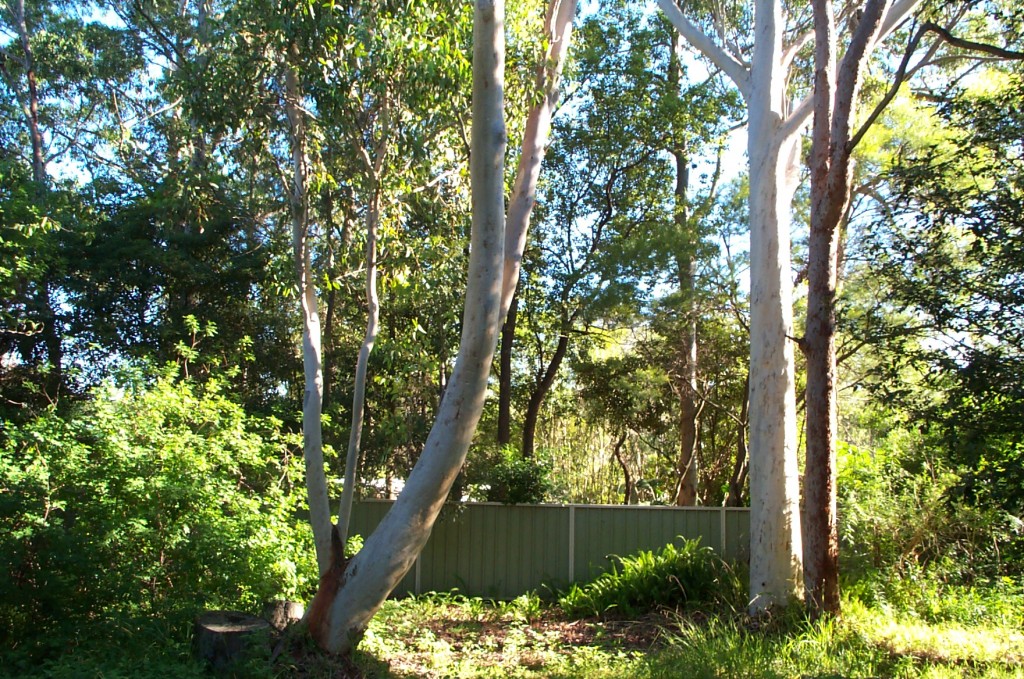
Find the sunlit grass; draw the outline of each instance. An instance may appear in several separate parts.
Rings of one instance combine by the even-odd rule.
[[[798,610],[756,622],[728,608],[720,612],[663,611],[625,619],[573,619],[557,604],[528,595],[509,602],[494,602],[448,593],[387,602],[372,622],[353,660],[358,675],[370,679],[452,678],[709,679],[1024,679],[1024,635],[1018,623],[1019,591],[1014,587],[974,593],[958,590],[941,606],[942,616],[920,613],[936,606],[902,606],[853,594],[844,599],[842,619],[811,622]],[[188,633],[168,629],[129,630],[115,645],[96,639],[42,666],[0,664],[0,676],[25,677],[199,677],[207,675],[190,656]],[[262,679],[349,677],[353,666],[315,652],[310,643],[301,654],[279,658],[273,666],[256,657],[239,677]],[[980,600],[989,614],[983,619],[976,610]]]
[[[810,622],[795,612],[774,621],[755,624],[740,615],[705,616],[665,615],[656,619],[660,632],[642,637],[649,647],[640,647],[634,638],[617,633],[631,624],[651,626],[651,620],[630,621],[568,620],[530,596],[512,603],[492,605],[482,600],[449,595],[389,603],[372,625],[360,650],[368,677],[583,677],[645,679],[681,677],[694,678],[832,678],[873,677],[952,679],[957,678],[1024,679],[1024,635],[1014,627],[987,624],[969,625],[947,621],[930,623],[852,599],[845,600],[843,619]]]
[[[849,601],[847,605],[848,625],[856,629],[873,643],[895,655],[912,657],[927,661],[947,663],[999,663],[1007,665],[1021,665],[1024,661],[1024,636],[1019,629],[982,624],[970,626],[952,622],[927,623],[893,611],[867,607],[858,601]]]

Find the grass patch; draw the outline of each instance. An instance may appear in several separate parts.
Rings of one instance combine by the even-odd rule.
[[[249,679],[359,677],[370,679],[536,677],[604,679],[733,678],[865,679],[875,677],[902,679],[1024,679],[1024,637],[1006,606],[992,606],[992,619],[972,622],[924,620],[915,610],[900,610],[852,595],[845,600],[843,619],[809,622],[798,611],[755,623],[735,611],[695,611],[684,606],[615,619],[569,617],[560,606],[528,595],[509,602],[492,602],[451,593],[387,602],[372,622],[362,644],[349,663],[321,655],[310,647],[279,659],[273,666],[260,658],[234,675]],[[76,639],[66,640],[64,651],[37,665],[17,649],[0,651],[0,675],[25,678],[134,677],[168,677],[175,679],[210,676],[190,657],[190,632],[184,625],[125,624],[113,635],[85,628]],[[991,600],[992,592],[965,593],[964,601]]]

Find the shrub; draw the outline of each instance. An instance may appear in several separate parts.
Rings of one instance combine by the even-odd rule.
[[[1020,541],[1022,522],[1001,510],[977,506],[966,502],[957,492],[963,476],[935,462],[922,464],[920,452],[904,453],[898,448],[870,451],[841,443],[839,447],[838,500],[841,544],[845,563],[862,573],[872,570],[889,570],[900,576],[924,569],[937,571],[940,576],[965,581],[996,576],[1007,570],[1016,570],[1020,566],[1007,562],[1001,548]]]
[[[614,612],[626,615],[632,615],[663,607],[684,607],[693,608],[743,605],[743,587],[735,571],[709,548],[700,546],[699,541],[680,538],[680,545],[668,544],[660,552],[642,551],[630,556],[616,558],[620,563],[585,586],[573,585],[560,602],[564,610],[571,616],[599,616]]]
[[[534,504],[543,502],[551,489],[550,473],[551,467],[548,461],[539,456],[525,458],[512,447],[506,447],[501,450],[500,459],[490,471],[487,478],[489,485],[486,496],[487,501],[509,504]]]
[[[294,521],[301,460],[274,420],[249,417],[223,394],[216,379],[201,387],[164,375],[152,379],[137,374],[118,385],[110,381],[64,416],[52,410],[17,428],[5,428],[0,439],[0,644],[27,628],[42,635],[54,624],[74,625],[112,616],[189,616],[198,608],[210,606],[254,607],[267,598],[292,595],[308,586],[316,572],[307,529]]]

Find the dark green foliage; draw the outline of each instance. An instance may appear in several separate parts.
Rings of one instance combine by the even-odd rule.
[[[888,285],[892,307],[909,312],[912,322],[898,321],[885,339],[891,358],[880,370],[883,395],[909,410],[955,468],[962,466],[968,471],[951,492],[980,507],[996,507],[1019,516],[1024,512],[1024,352],[1024,159],[1019,134],[1024,122],[1024,75],[1008,76],[1004,86],[980,94],[957,92],[942,99],[935,114],[955,130],[950,139],[918,152],[900,156],[890,176],[896,200],[893,219],[871,233],[869,252],[875,273]],[[908,369],[918,373],[929,394],[907,387]]]
[[[680,546],[670,542],[660,552],[644,551],[625,557],[615,557],[619,564],[590,583],[583,586],[574,585],[560,602],[564,610],[571,616],[635,615],[662,607],[713,608],[743,606],[743,585],[733,568],[722,560],[709,548],[700,546],[699,541],[680,539]]]
[[[5,425],[0,434],[0,640],[10,645],[26,634],[43,635],[57,627],[67,630],[116,617],[155,616],[184,621],[197,609],[208,607],[255,607],[270,598],[304,592],[314,575],[307,530],[292,517],[303,496],[295,487],[301,473],[299,446],[278,434],[278,422],[249,417],[223,393],[217,379],[201,387],[172,378],[166,373],[155,378],[136,373],[98,388],[90,400],[75,405],[65,417],[51,409],[16,430]]]
[[[840,443],[838,496],[841,546],[846,574],[859,576],[876,571],[916,577],[923,572],[952,583],[981,581],[1018,568],[1005,551],[1020,539],[1023,527],[1018,519],[1002,510],[965,501],[958,491],[966,472],[956,473],[937,461],[920,460],[920,450],[928,447],[926,441],[896,429],[885,446],[871,451]],[[902,444],[892,441],[903,437]]]
[[[487,474],[486,481],[489,485],[486,495],[487,501],[509,504],[527,504],[544,502],[552,486],[550,478],[550,464],[542,456],[524,457],[513,448],[508,447],[501,450],[500,458]]]

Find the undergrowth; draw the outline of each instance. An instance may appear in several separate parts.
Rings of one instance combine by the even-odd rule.
[[[742,584],[734,569],[715,554],[710,548],[700,546],[699,541],[680,539],[680,544],[669,543],[660,552],[644,551],[624,557],[617,557],[612,569],[584,586],[573,585],[559,603],[569,616],[637,615],[659,607],[669,607],[730,609],[743,606]]]

